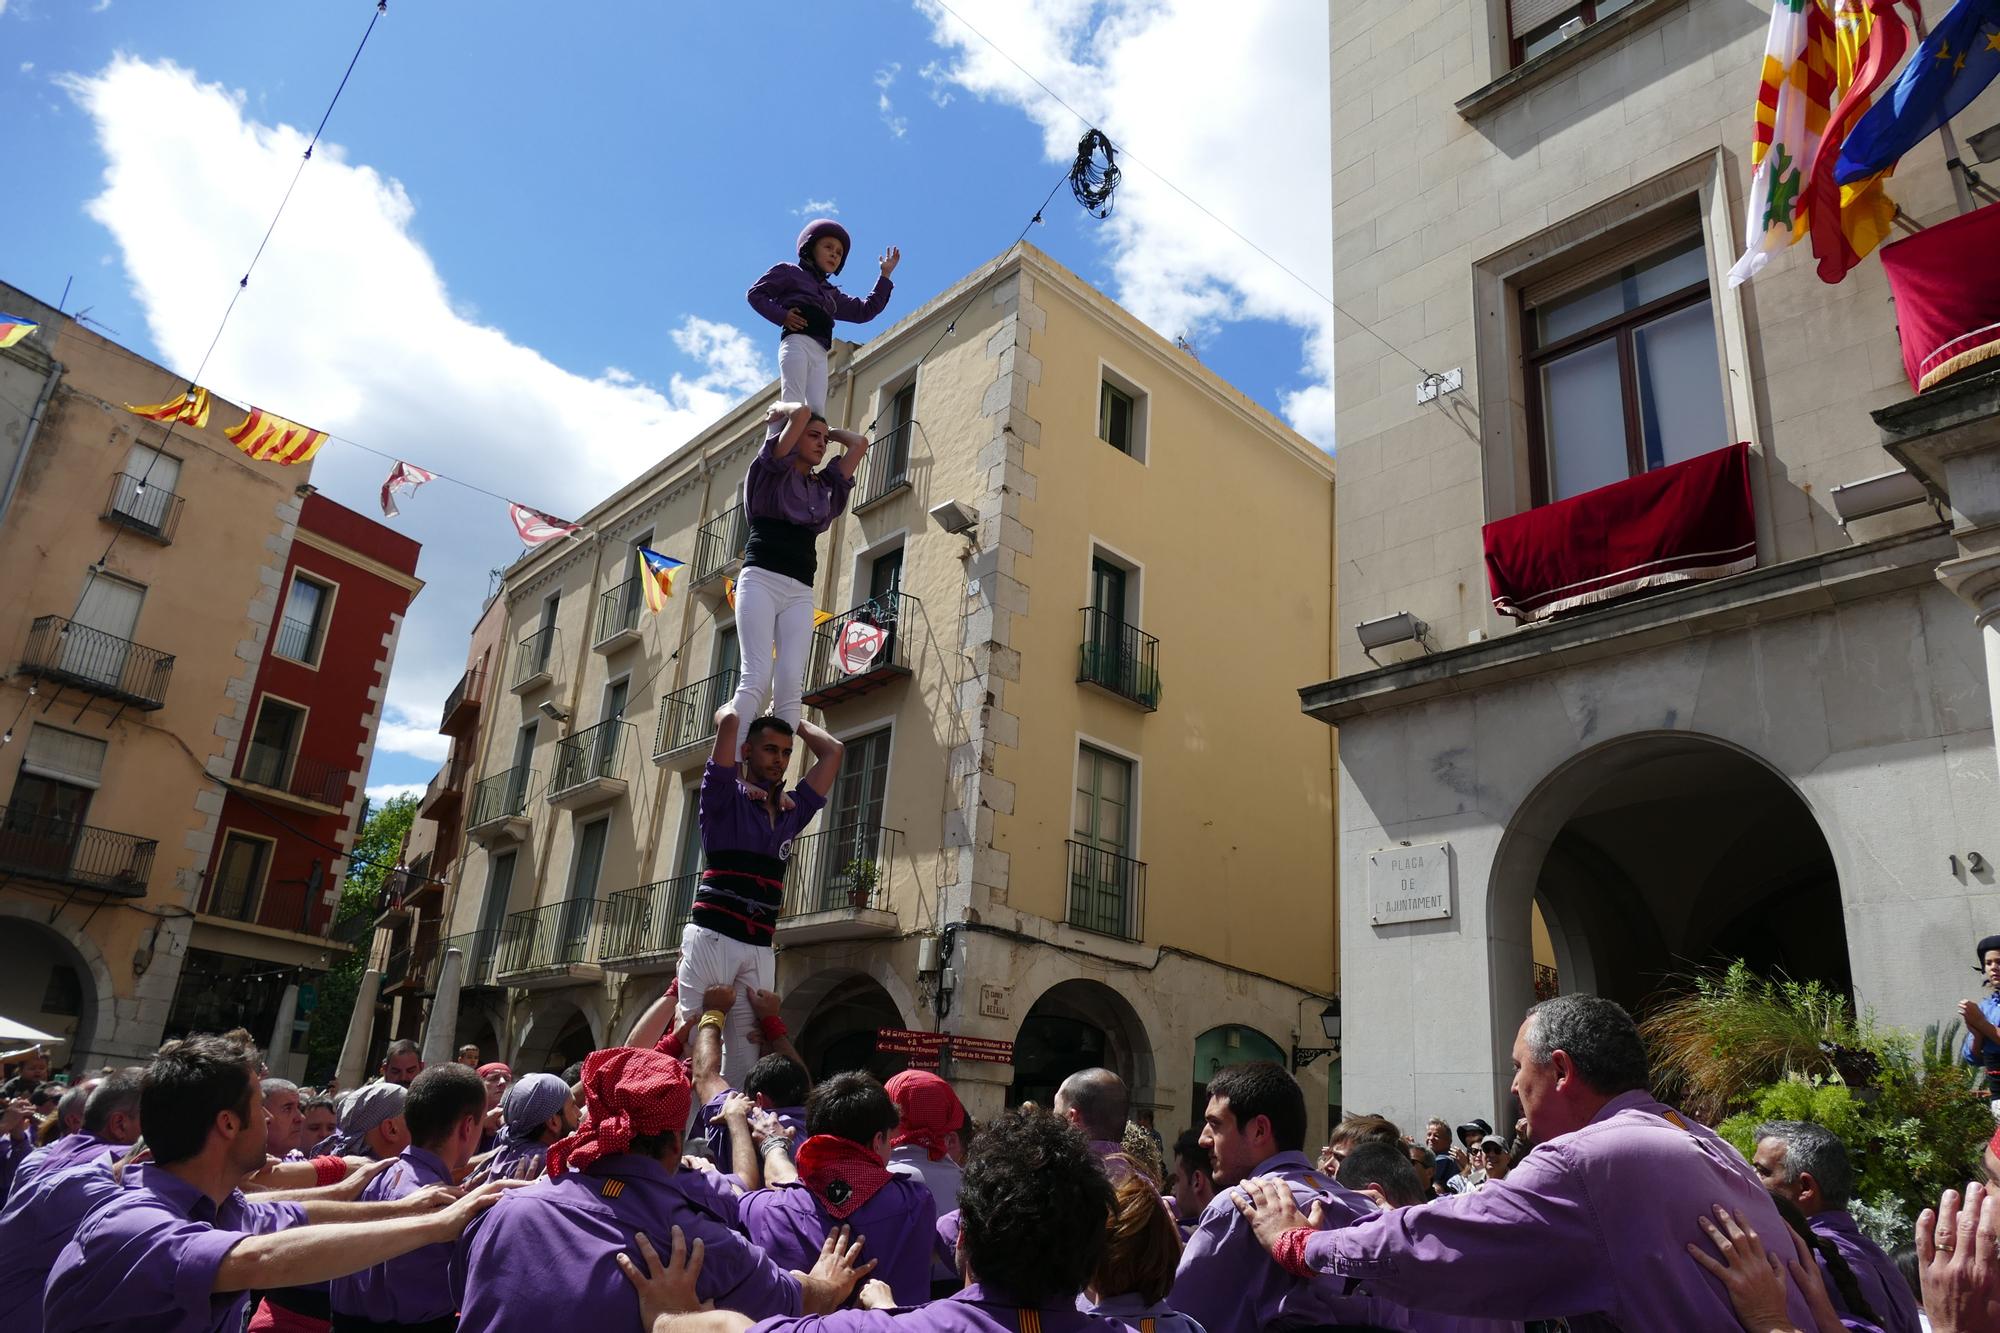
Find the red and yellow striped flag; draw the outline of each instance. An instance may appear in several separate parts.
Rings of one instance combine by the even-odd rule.
[[[240,425],[226,433],[232,443],[254,460],[291,465],[310,461],[327,438],[325,431],[307,428],[289,420],[253,407]]]
[[[163,422],[184,422],[199,428],[207,427],[210,414],[210,401],[207,389],[195,386],[177,398],[160,404],[142,406],[125,404],[127,411],[147,419]]]

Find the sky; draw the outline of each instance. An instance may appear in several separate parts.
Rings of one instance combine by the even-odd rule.
[[[1187,337],[1207,365],[1331,452],[1331,228],[1326,6],[1280,0],[870,0],[836,9],[795,4],[394,0],[379,21],[201,378],[207,388],[560,515],[575,516],[702,430],[775,375],[776,334],[742,298],[813,215],[835,214],[856,239],[842,285],[864,295],[885,245],[902,248],[894,298],[876,326],[841,327],[863,341],[1010,245],[1066,170],[1088,119],[1121,146],[1124,174],[1108,220],[1089,218],[1062,188],[1029,239],[1169,337]],[[0,0],[0,91],[10,111],[0,164],[14,200],[0,276],[180,374],[194,373],[374,10],[372,0]],[[435,725],[493,572],[521,554],[503,505],[442,480],[403,502],[394,527],[422,542],[422,591],[405,621],[367,787],[375,798],[421,788],[447,754]],[[335,439],[318,456],[311,479],[328,497],[375,517],[388,461]]]

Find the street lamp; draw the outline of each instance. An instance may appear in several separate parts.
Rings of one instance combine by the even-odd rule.
[[[1293,1045],[1291,1052],[1291,1067],[1295,1073],[1308,1067],[1320,1057],[1339,1054],[1342,1026],[1340,999],[1336,996],[1328,1001],[1320,1016],[1324,1036],[1329,1044],[1325,1046],[1307,1046]]]

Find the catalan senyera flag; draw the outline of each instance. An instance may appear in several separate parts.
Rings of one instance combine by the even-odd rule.
[[[18,316],[0,312],[0,349],[10,347],[19,342],[40,327],[38,322]]]
[[[127,411],[140,417],[161,422],[183,422],[202,429],[207,426],[210,414],[209,391],[196,385],[175,399],[163,403],[145,406],[125,404]]]
[[[1747,196],[1744,255],[1729,272],[1730,285],[1740,285],[1760,272],[1774,254],[1806,236],[1812,228],[1808,182],[1832,113],[1852,85],[1874,17],[1867,0],[1775,0],[1763,61],[1750,158],[1754,173]],[[1888,233],[1896,209],[1878,176],[1840,187],[1840,230],[1849,266],[1873,250]]]
[[[309,461],[325,441],[327,432],[311,429],[253,406],[244,421],[225,434],[239,449],[254,460],[293,465]]]
[[[642,545],[637,550],[640,581],[648,610],[656,614],[664,608],[667,600],[672,596],[674,571],[684,567],[684,561],[665,556]]]

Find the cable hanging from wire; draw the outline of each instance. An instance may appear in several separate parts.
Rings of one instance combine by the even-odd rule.
[[[1068,177],[1076,201],[1091,216],[1102,220],[1112,213],[1112,197],[1123,175],[1116,163],[1116,152],[1111,140],[1099,129],[1091,126],[1080,139],[1076,156]]]

